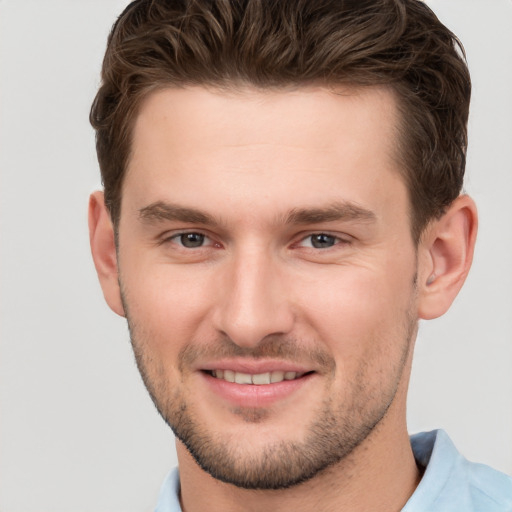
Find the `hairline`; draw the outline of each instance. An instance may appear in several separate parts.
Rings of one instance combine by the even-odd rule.
[[[345,92],[356,94],[364,89],[383,90],[388,91],[392,96],[394,104],[393,135],[394,139],[389,152],[390,159],[396,166],[395,170],[406,187],[408,202],[408,220],[413,243],[417,246],[421,236],[429,222],[421,226],[416,226],[412,193],[412,185],[408,177],[410,172],[407,168],[404,157],[404,145],[407,141],[406,129],[407,124],[403,107],[404,102],[394,83],[386,83],[360,84],[356,82],[336,80],[331,82],[318,80],[306,82],[285,82],[268,85],[259,85],[243,79],[227,79],[220,81],[189,82],[175,83],[169,82],[152,84],[141,90],[136,97],[128,119],[128,149],[123,167],[122,177],[118,188],[117,205],[115,216],[111,214],[111,218],[117,238],[122,209],[123,190],[133,153],[133,136],[137,119],[145,103],[152,96],[166,90],[177,90],[199,88],[223,94],[243,95],[248,92],[290,92],[316,88],[325,90],[335,95]]]

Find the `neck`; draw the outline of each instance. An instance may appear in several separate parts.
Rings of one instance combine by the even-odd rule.
[[[387,415],[363,442],[346,458],[302,484],[284,490],[246,490],[218,481],[202,470],[181,443],[177,443],[178,458],[180,463],[181,499],[183,512],[199,512],[203,510],[229,512],[252,512],[264,510],[304,512],[313,510],[332,511],[349,510],[353,512],[376,510],[383,512],[397,512],[401,510],[417,486],[421,477],[415,462],[406,428],[405,411],[395,411],[395,404],[390,407]],[[397,427],[396,414],[404,417],[401,427]]]

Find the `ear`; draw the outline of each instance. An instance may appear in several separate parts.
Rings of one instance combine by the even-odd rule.
[[[440,219],[432,222],[425,231],[419,244],[419,255],[420,269],[418,273],[419,305],[419,317],[425,319],[432,319],[441,316],[448,310],[463,284],[466,278],[472,263],[477,230],[477,213],[474,201],[469,196],[463,195],[458,197]]]
[[[106,302],[114,312],[121,316],[125,316],[121,298],[120,288],[118,278],[118,271],[116,249],[115,244],[114,231],[110,215],[105,205],[103,192],[98,191],[91,194],[89,201],[89,210],[88,217],[90,242],[93,259]]]

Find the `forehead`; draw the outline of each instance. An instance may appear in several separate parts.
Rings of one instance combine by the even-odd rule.
[[[376,125],[380,125],[379,147],[388,150],[387,143],[393,141],[397,112],[394,93],[391,89],[382,87],[339,87],[332,89],[321,87],[308,87],[269,89],[260,89],[247,86],[238,88],[222,89],[201,87],[169,88],[150,93],[142,103],[134,127],[134,145],[132,154],[136,154],[148,144],[158,143],[158,133],[177,149],[208,148],[217,144],[239,146],[249,143],[253,144],[280,142],[294,145],[326,147],[335,139],[337,143],[355,138],[366,132],[366,137]]]
[[[176,195],[190,206],[205,206],[195,203],[208,201],[212,208],[220,208],[229,203],[231,207],[252,205],[260,211],[266,206],[276,209],[275,198],[282,197],[283,207],[315,206],[322,201],[348,200],[363,206],[370,193],[378,202],[379,193],[390,187],[404,188],[395,158],[397,115],[394,95],[389,89],[372,87],[329,90],[319,87],[271,90],[248,88],[229,91],[199,87],[165,89],[152,93],[142,104],[133,129],[132,153],[124,184],[123,197],[128,194],[137,203],[134,207],[142,208],[152,201],[176,201]]]

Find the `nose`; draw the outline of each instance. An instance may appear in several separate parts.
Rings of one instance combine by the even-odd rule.
[[[215,307],[214,319],[217,330],[239,346],[247,348],[254,348],[268,336],[290,333],[294,322],[294,318],[290,298],[286,292],[285,279],[277,263],[265,251],[257,250],[250,253],[246,252],[233,256],[232,260],[222,274],[222,289]]]

